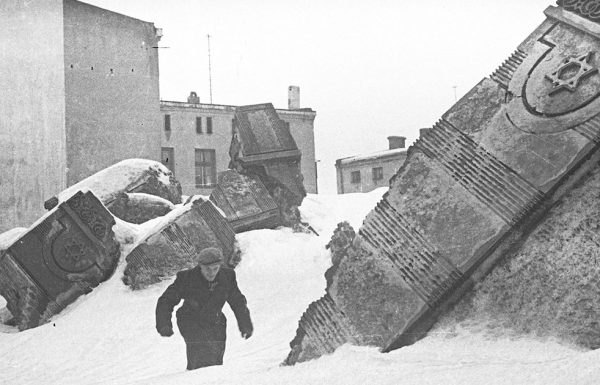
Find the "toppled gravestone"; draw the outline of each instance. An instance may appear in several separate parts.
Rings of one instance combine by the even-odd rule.
[[[298,208],[306,195],[300,168],[301,153],[296,144],[291,134],[287,123],[280,119],[271,103],[237,107],[233,124],[233,135],[229,153],[231,158],[229,168],[251,177],[259,178],[279,208],[283,225],[296,228],[300,223],[300,214]]]
[[[77,191],[82,190],[92,191],[108,209],[112,214],[124,220],[133,219],[138,221],[146,218],[151,219],[158,216],[165,211],[156,206],[168,207],[165,203],[158,204],[157,200],[143,199],[140,195],[123,197],[123,193],[132,194],[145,194],[157,196],[175,204],[181,203],[182,190],[180,184],[174,177],[171,171],[159,162],[143,159],[126,159],[100,171],[81,181],[63,191],[56,197],[51,198],[46,201],[44,207],[47,209],[51,209]]]
[[[600,25],[592,9],[599,8],[596,1],[563,1],[564,7],[550,7],[545,11],[547,18],[489,78],[484,79],[459,101],[409,149],[406,161],[390,182],[390,189],[366,218],[346,255],[326,273],[327,285],[325,296],[310,305],[300,321],[296,337],[291,343],[292,350],[285,361],[288,365],[308,360],[333,351],[345,342],[377,346],[385,352],[413,343],[424,336],[434,322],[502,258],[509,258],[517,253],[532,230],[538,227],[553,205],[577,183],[585,181],[600,159]],[[598,323],[589,326],[598,329]]]
[[[521,334],[533,334],[539,337],[557,337],[564,341],[591,349],[600,349],[600,164],[582,185],[576,187],[554,207],[528,238],[515,256],[503,261],[490,272],[474,291],[465,296],[449,314],[444,316],[436,326],[441,332],[450,333],[464,322],[471,324],[478,323],[479,329],[489,333],[501,330]]]
[[[0,254],[0,294],[7,300],[7,307],[14,318],[13,322],[22,330],[38,326],[46,321],[80,296],[88,292],[113,273],[119,258],[119,245],[115,239],[112,227],[115,223],[114,218],[91,192],[78,192],[53,209],[33,225],[10,246]]]
[[[148,230],[148,235],[126,257],[127,264],[123,278],[124,283],[135,290],[144,288],[172,276],[180,270],[196,266],[198,253],[206,247],[217,247],[221,249],[225,258],[224,264],[234,268],[239,262],[240,254],[235,241],[235,234],[231,226],[211,202],[200,199],[196,199],[171,212],[160,221],[155,228]]]
[[[139,224],[143,223],[149,220],[163,216],[172,211],[175,207],[171,202],[161,197],[144,193],[128,193],[120,192],[110,204],[110,210],[112,214],[121,219],[130,223]]]
[[[236,233],[251,230],[265,228],[274,228],[281,225],[282,220],[278,206],[270,195],[259,178],[243,175],[231,169],[220,174],[218,183],[211,193],[210,200],[223,211],[227,220],[231,225],[233,229]]]

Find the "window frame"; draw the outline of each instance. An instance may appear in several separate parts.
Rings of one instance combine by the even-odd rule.
[[[383,174],[383,167],[373,167],[372,170],[372,180],[375,182],[377,182],[384,179]]]
[[[361,174],[360,170],[355,170],[357,171],[351,171],[350,174],[350,182],[353,184],[357,184],[361,183]],[[359,177],[356,177],[357,176]]]
[[[164,131],[170,132],[171,130],[171,115],[169,114],[164,114]]]
[[[206,117],[206,133],[209,134],[213,134],[213,121],[212,117]]]
[[[207,148],[194,148],[194,180],[196,188],[211,188],[216,186],[216,150]],[[211,161],[206,161],[204,156],[202,156],[203,161],[198,161],[198,153],[203,153],[205,154],[210,153],[212,158]],[[206,179],[211,179],[212,183],[208,184],[199,183],[199,180],[205,182],[206,182]],[[208,169],[210,174],[207,178],[207,174],[201,171],[207,170]]]
[[[196,116],[196,133],[199,134],[203,134],[202,127],[202,117],[200,116]]]
[[[161,164],[162,164],[166,167],[175,175],[175,151],[174,147],[161,147]],[[167,164],[164,163],[164,155],[167,151],[168,152],[172,161]],[[173,166],[169,167],[169,165],[168,164],[170,164]]]

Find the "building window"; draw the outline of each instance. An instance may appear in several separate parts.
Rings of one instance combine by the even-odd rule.
[[[196,187],[213,187],[216,183],[216,155],[214,149],[195,149],[195,181]]]
[[[174,156],[174,148],[170,147],[162,147],[161,150],[161,160],[162,164],[166,166],[173,174],[175,174],[175,170],[174,165],[175,167]]]
[[[169,114],[165,114],[164,117],[164,130],[167,131],[171,131],[171,117]]]
[[[373,181],[378,181],[383,179],[383,171],[382,167],[375,167],[377,168],[372,168],[372,175]]]
[[[351,174],[351,183],[360,183],[361,181],[361,176],[360,171],[352,171]]]
[[[207,134],[211,134],[213,133],[212,118],[213,117],[207,117],[206,122],[206,130]]]
[[[197,134],[201,134],[202,132],[202,118],[200,117],[196,117],[196,132]]]

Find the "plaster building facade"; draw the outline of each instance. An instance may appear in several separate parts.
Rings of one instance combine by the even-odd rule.
[[[237,106],[200,103],[195,92],[191,92],[187,102],[161,101],[162,126],[161,139],[161,158],[163,163],[171,169],[182,186],[184,195],[209,195],[217,181],[218,172],[227,171],[230,159],[229,152],[232,136],[233,121]],[[291,86],[290,90],[289,109],[275,109],[280,118],[289,124],[290,131],[301,153],[301,170],[306,191],[310,193],[317,193],[317,176],[315,159],[314,122],[317,113],[309,108],[299,108],[299,87]]]
[[[4,0],[0,6],[0,24],[4,26],[0,46],[0,156],[3,171],[0,176],[0,231],[19,226],[28,226],[44,213],[43,202],[68,186],[119,160],[136,157],[158,160],[160,156],[160,109],[157,44],[161,32],[152,24],[74,0],[48,0],[42,1]]]
[[[389,179],[396,173],[405,161],[407,154],[405,147],[406,138],[399,136],[388,136],[389,145],[389,149],[387,150],[361,156],[356,156],[344,158],[336,160],[336,164],[337,194],[349,193],[368,192],[380,187],[387,187]]]

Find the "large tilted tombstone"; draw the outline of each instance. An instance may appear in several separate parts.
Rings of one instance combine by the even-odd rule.
[[[566,194],[550,211],[525,241],[517,254],[501,262],[478,284],[477,288],[464,297],[449,314],[443,316],[436,326],[443,333],[451,333],[465,321],[471,324],[478,322],[492,333],[498,330],[515,334],[532,334],[538,337],[553,337],[567,343],[593,349],[600,349],[600,327],[598,323],[600,316],[600,163],[585,181]]]
[[[545,11],[547,18],[489,78],[485,78],[457,103],[409,149],[407,160],[390,182],[390,189],[366,218],[347,253],[327,273],[326,295],[310,305],[300,321],[286,364],[308,360],[333,351],[345,342],[377,346],[384,352],[410,344],[423,337],[438,317],[453,305],[502,258],[514,257],[532,230],[536,228],[555,203],[576,184],[585,180],[600,158],[600,23],[594,10],[599,6],[595,1],[564,1],[564,7],[550,7]]]
[[[301,153],[296,144],[291,134],[287,123],[280,119],[271,103],[237,107],[233,124],[233,135],[229,153],[231,158],[230,168],[248,176],[259,178],[280,209],[283,225],[296,228],[300,223],[300,214],[298,208],[306,195],[300,168]]]
[[[282,218],[278,207],[264,185],[258,177],[249,176],[241,174],[233,170],[228,170],[219,174],[218,184],[211,193],[210,199],[216,206],[220,208],[236,233],[251,230],[265,228],[274,228],[282,224]]]
[[[0,254],[0,294],[7,300],[7,306],[20,330],[35,327],[43,323],[81,295],[86,293],[106,279],[113,273],[119,258],[119,245],[115,238],[112,228],[115,222],[113,217],[93,193],[80,191],[64,201],[41,218]]]
[[[124,274],[123,281],[134,290],[141,289],[165,279],[171,277],[179,271],[196,266],[199,252],[206,247],[217,247],[222,250],[225,258],[224,264],[234,268],[240,259],[233,229],[212,202],[198,198],[176,209],[157,222],[155,227],[148,230],[148,234],[126,257],[127,264]]]
[[[119,218],[132,223],[140,223],[163,215],[174,208],[168,202],[175,204],[181,203],[182,189],[170,170],[159,162],[145,159],[128,159],[119,162],[96,173],[61,192],[58,196],[47,200],[44,205],[49,210],[69,197],[75,192],[83,189],[92,191],[108,209],[111,213]]]

